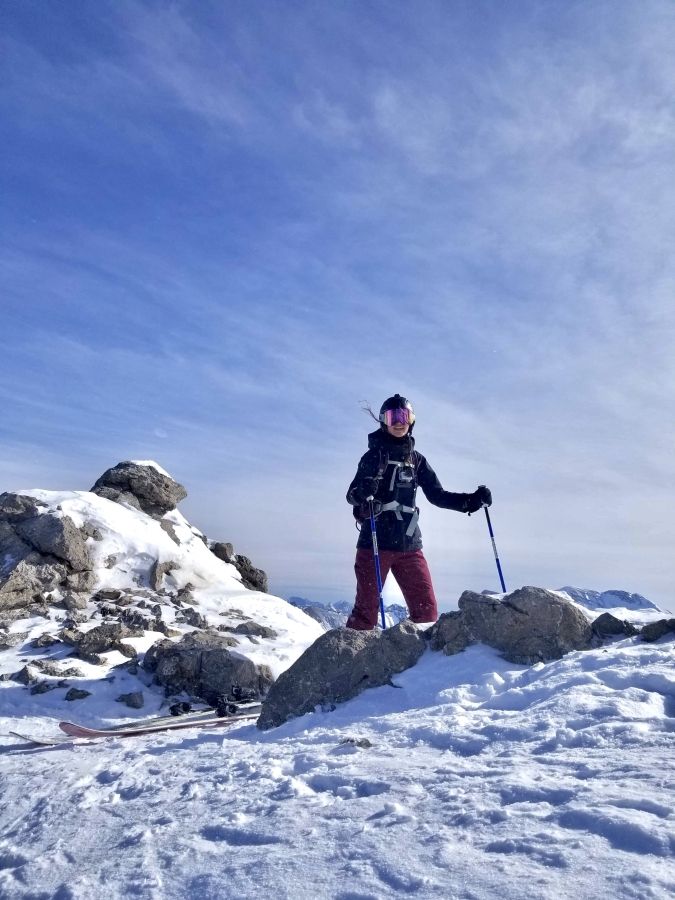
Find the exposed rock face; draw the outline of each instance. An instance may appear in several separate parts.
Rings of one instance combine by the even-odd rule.
[[[222,561],[234,564],[234,558],[235,556],[233,546],[230,542],[214,542],[209,549]]]
[[[642,628],[641,636],[644,641],[649,642],[653,642],[667,634],[675,631],[675,619],[661,619],[646,625]]]
[[[241,623],[234,628],[234,634],[250,635],[267,639],[276,639],[278,635],[276,631],[270,627],[262,625],[252,620]]]
[[[144,706],[144,697],[142,691],[123,694],[116,698],[116,701],[123,703],[130,708],[139,709]]]
[[[390,683],[391,677],[415,665],[425,650],[424,637],[411,621],[405,621],[385,631],[358,631],[346,628],[335,629],[319,637],[289,669],[285,671],[271,687],[257,723],[258,728],[265,730],[277,726],[290,719],[312,711],[316,706],[343,702],[356,696],[369,687],[375,687]]]
[[[24,642],[28,636],[28,632],[16,633],[10,633],[0,632],[0,650],[6,650]]]
[[[637,635],[641,630],[626,620],[621,620],[609,613],[603,613],[593,621],[592,626],[593,631],[601,638],[620,635],[631,636]]]
[[[73,596],[75,595],[66,595],[63,599],[63,604],[68,611],[85,610],[87,607],[87,602],[85,597],[81,595]]]
[[[38,576],[36,567],[22,559],[16,566],[0,579],[0,610],[9,610],[22,608],[34,603],[38,603],[44,600],[43,585]]]
[[[88,593],[93,590],[97,582],[97,577],[94,571],[82,571],[67,576],[66,581],[67,588],[75,592]]]
[[[5,493],[0,495],[0,610],[12,610],[15,618],[19,610],[46,607],[45,593],[65,583],[71,591],[86,590],[96,581],[92,570],[93,565],[86,543],[86,537],[66,515],[61,517],[43,512],[45,505],[33,497],[17,494]]]
[[[154,591],[159,591],[163,584],[164,575],[179,568],[178,562],[173,561],[161,562],[157,561],[153,566],[150,575],[150,580],[151,586]]]
[[[16,533],[38,551],[42,554],[50,554],[68,563],[75,572],[87,571],[93,569],[93,563],[85,542],[85,538],[68,516],[57,517],[48,513],[18,522],[15,526]]]
[[[39,515],[41,510],[47,507],[45,504],[32,497],[15,493],[5,492],[0,495],[0,519],[15,524],[25,520]]]
[[[268,588],[268,581],[266,573],[262,570],[254,567],[251,561],[248,557],[239,554],[235,554],[231,543],[223,542],[215,542],[210,545],[211,551],[220,559],[233,565],[240,573],[244,586],[251,590],[260,591],[267,594]]]
[[[128,461],[119,463],[105,472],[96,482],[90,491],[107,499],[120,503],[125,503],[159,520],[168,512],[176,508],[177,504],[188,495],[184,487],[152,466],[141,465]]]
[[[136,657],[136,650],[130,645],[121,643],[122,639],[138,635],[140,631],[134,630],[123,624],[112,623],[99,625],[86,632],[64,629],[60,635],[62,641],[76,647],[77,655],[84,659],[89,659],[102,653],[117,650],[127,657]]]
[[[166,519],[162,519],[160,522],[160,527],[168,534],[172,541],[178,545],[180,545],[181,542],[176,533],[174,524],[170,521]]]
[[[265,685],[266,673],[259,670],[251,660],[233,656],[227,649],[230,641],[218,634],[193,632],[186,635],[178,642],[162,640],[154,644],[146,653],[143,664],[145,669],[154,673],[156,682],[164,686],[167,694],[178,694],[183,691],[208,703],[214,703],[218,697],[235,698],[236,694],[233,690],[238,687],[253,690],[257,698]]]
[[[459,600],[459,612],[444,613],[429,631],[432,649],[442,650],[449,655],[459,652],[472,643],[481,642],[500,650],[504,658],[512,663],[528,665],[559,658],[569,651],[589,649],[593,635],[591,626],[583,613],[570,602],[549,591],[534,587],[524,587],[507,595],[502,599],[465,590]]]
[[[73,701],[83,699],[91,695],[91,692],[84,690],[76,688],[70,688],[66,694],[64,699],[67,701]]]

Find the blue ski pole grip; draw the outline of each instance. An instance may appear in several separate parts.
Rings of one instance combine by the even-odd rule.
[[[384,631],[386,627],[385,612],[383,598],[383,592],[377,538],[375,516],[373,503],[374,499],[372,496],[366,499],[369,504],[370,517],[375,566],[378,591],[380,613],[381,617],[382,628]]]

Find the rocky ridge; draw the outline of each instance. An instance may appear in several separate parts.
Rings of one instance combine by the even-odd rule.
[[[607,640],[628,637],[653,642],[675,631],[675,619],[661,619],[646,624],[641,628],[606,611],[591,622],[586,611],[563,594],[536,587],[527,586],[507,594],[497,596],[466,591],[460,597],[457,611],[442,614],[434,625],[422,633],[408,619],[384,631],[361,632],[341,627],[322,635],[270,688],[257,724],[261,730],[267,730],[318,708],[329,709],[356,696],[368,688],[392,684],[391,677],[417,664],[428,643],[430,650],[453,656],[478,643],[494,647],[508,663],[531,665],[556,660],[573,651],[583,651],[599,647]]]
[[[175,509],[188,492],[151,461],[127,461],[108,469],[89,491],[56,492],[35,490],[0,494],[0,680],[4,689],[21,685],[44,704],[88,698],[96,686],[107,689],[113,681],[127,690],[115,699],[134,710],[143,706],[143,698],[158,707],[176,697],[209,702],[216,693],[231,697],[239,685],[259,696],[279,673],[321,633],[319,626],[278,598],[267,595],[267,575],[225,542],[210,541]],[[181,677],[168,678],[168,668],[182,654]]]

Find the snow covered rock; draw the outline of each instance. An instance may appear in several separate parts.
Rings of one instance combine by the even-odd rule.
[[[319,625],[281,599],[246,585],[236,564],[252,566],[245,557],[236,557],[234,564],[221,560],[210,550],[203,534],[174,509],[158,515],[186,494],[158,465],[147,461],[116,465],[99,480],[96,492],[29,490],[0,494],[0,708],[25,716],[27,700],[30,715],[64,717],[65,677],[86,680],[73,685],[90,691],[85,713],[89,725],[104,725],[135,713],[115,698],[144,690],[144,712],[159,713],[168,689],[189,690],[192,696],[208,699],[242,683],[240,672],[248,672],[259,694],[322,633]],[[187,634],[185,642],[214,641],[234,652],[220,668],[235,671],[235,677],[212,686],[213,674],[203,655],[191,650],[204,664],[201,679],[169,678],[167,669],[159,671],[165,683],[150,685],[140,663],[157,655],[153,645],[171,638],[179,640]],[[11,677],[29,663],[32,687],[39,677],[41,688],[32,695],[26,681],[25,693]],[[77,669],[67,662],[74,654],[79,660]],[[113,499],[111,481],[121,490]]]
[[[356,696],[366,689],[390,683],[391,677],[415,665],[425,651],[425,639],[411,621],[405,621],[385,631],[360,631],[344,628],[335,629],[319,637],[302,655],[272,686],[264,703],[256,726],[262,730],[273,728],[290,719],[312,711],[318,705],[330,705],[344,702]]]
[[[459,652],[472,643],[480,642],[498,649],[507,661],[527,665],[559,658],[572,650],[590,649],[592,636],[591,624],[581,610],[560,595],[538,587],[524,587],[508,594],[498,597],[464,591],[459,600],[459,612],[443,614],[429,632],[432,649],[443,649],[447,656]]]
[[[266,688],[267,672],[261,672],[251,660],[233,655],[228,648],[237,645],[237,641],[223,635],[199,632],[193,632],[186,635],[177,643],[167,640],[160,641],[152,646],[145,656],[143,667],[154,674],[156,682],[165,688],[167,696],[176,695],[182,692],[212,704],[220,697],[237,698],[237,688],[250,689],[259,698],[261,690]]]
[[[119,463],[105,472],[92,487],[91,492],[118,503],[129,505],[144,512],[156,519],[160,519],[167,513],[175,509],[178,503],[187,496],[187,492],[183,486],[175,481],[165,472],[153,462],[126,461]]]

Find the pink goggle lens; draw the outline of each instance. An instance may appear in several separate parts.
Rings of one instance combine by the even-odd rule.
[[[406,425],[410,424],[410,414],[408,408],[395,408],[397,409],[386,410],[384,414],[384,421],[387,426],[391,426],[398,423]]]

